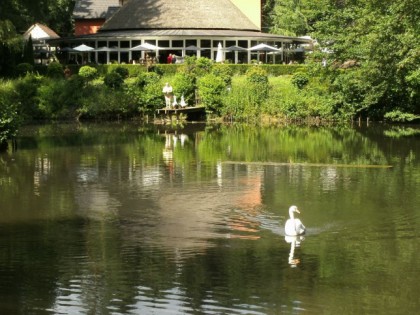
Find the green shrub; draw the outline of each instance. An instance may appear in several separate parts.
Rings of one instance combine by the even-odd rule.
[[[160,78],[158,74],[154,72],[143,72],[145,73],[141,73],[138,75],[136,84],[141,88],[145,87],[146,85],[153,84],[157,84],[155,83],[159,82]]]
[[[161,85],[156,85],[153,84],[146,86],[142,94],[142,106],[138,107],[140,111],[146,113],[153,113],[156,109],[161,108],[164,106],[164,98],[162,93],[162,89]]]
[[[38,90],[39,108],[42,112],[45,118],[50,119],[73,119],[77,118],[78,110],[81,105],[82,100],[89,96],[95,96],[88,89],[84,87],[84,79],[78,75],[74,75],[68,79],[70,80],[45,80]]]
[[[111,88],[112,88],[116,89],[121,87],[123,85],[124,81],[123,77],[116,71],[115,71],[105,75],[104,80],[105,85]]]
[[[302,72],[298,72],[294,74],[291,81],[293,85],[299,89],[302,89],[308,84],[309,80],[309,76],[306,74]]]
[[[88,81],[90,81],[96,78],[98,74],[98,72],[96,68],[89,66],[82,66],[79,70],[79,75],[83,78]]]
[[[394,110],[385,114],[384,117],[385,119],[390,121],[393,122],[409,122],[418,119],[420,119],[420,116],[415,114],[402,112],[402,111],[397,109],[395,110]]]
[[[231,85],[232,81],[233,72],[232,68],[228,65],[222,64],[214,64],[212,68],[212,73],[222,78],[227,86]]]
[[[125,67],[119,66],[117,67],[112,71],[120,75],[122,79],[126,79],[129,75],[129,70]]]
[[[256,84],[268,84],[268,76],[266,70],[259,66],[254,66],[250,68],[249,68],[246,73],[246,77],[248,82]]]
[[[157,73],[153,72],[145,72],[139,74],[134,83],[135,84],[128,84],[125,89],[126,93],[130,96],[137,105],[139,111],[143,113],[149,113],[154,112],[157,108],[161,108],[164,104],[164,100],[163,96],[162,91],[163,84],[160,77]]]
[[[34,72],[34,67],[32,64],[28,63],[19,63],[16,68],[17,71],[17,75],[21,77]]]
[[[246,79],[249,84],[250,91],[253,95],[253,99],[256,105],[262,103],[268,97],[269,91],[269,82],[267,73],[264,69],[259,66],[255,66],[250,68],[246,73]]]
[[[253,85],[245,80],[238,81],[234,81],[230,90],[225,95],[222,99],[223,101],[223,107],[221,111],[222,115],[226,118],[233,119],[237,121],[245,120],[249,121],[253,121],[257,120],[260,116],[260,109],[258,97],[254,92]]]
[[[15,101],[18,107],[17,109],[20,116],[24,121],[28,121],[34,119],[42,119],[43,115],[38,106],[39,102],[38,95],[38,89],[43,83],[43,78],[37,75],[29,74],[24,77],[14,81],[14,86],[16,93],[16,97]]]
[[[81,119],[105,119],[110,120],[132,117],[137,114],[137,104],[133,101],[132,97],[123,90],[117,90],[106,88],[103,86],[97,85],[99,86],[89,86],[89,95],[86,95],[81,101],[82,105],[78,110]]]
[[[187,104],[193,104],[195,99],[195,79],[193,76],[186,73],[177,73],[173,78],[172,80],[173,84],[172,83],[174,93],[179,101],[181,97],[183,95],[185,100]]]
[[[185,66],[182,64],[156,64],[153,71],[162,76],[165,75],[173,75],[175,74],[183,68]]]
[[[273,76],[292,75],[297,72],[305,72],[308,70],[306,70],[308,66],[307,65],[297,64],[288,65],[280,64],[270,65],[272,64],[264,64],[262,65],[258,65],[266,71],[268,75]]]
[[[207,74],[211,72],[213,65],[213,61],[209,59],[204,57],[201,57],[196,60],[196,68],[195,72],[197,76],[202,76]]]
[[[150,70],[161,76],[175,75],[178,72],[187,72],[202,75],[211,71],[212,67],[218,66],[212,60],[203,57],[199,62],[195,56],[186,56],[183,64],[155,64]],[[297,72],[307,72],[309,67],[308,65],[296,64],[291,65],[275,64],[264,64],[259,66],[267,72],[267,75],[271,76],[292,75]],[[95,65],[99,75],[104,76],[118,68],[123,68],[129,71],[129,77],[136,77],[141,73],[148,72],[147,67],[136,64],[120,64],[116,63],[112,64]],[[250,67],[255,67],[255,65],[243,64],[223,64],[222,66],[229,68],[233,75],[244,75]],[[69,65],[73,73],[78,73],[79,65]],[[43,70],[36,66],[36,71],[43,71]],[[197,61],[199,65],[197,68]]]
[[[223,79],[213,74],[208,74],[198,79],[198,84],[197,82],[198,89],[202,104],[206,107],[206,111],[218,114],[220,111],[223,103],[222,100],[222,96],[226,91],[226,85]]]
[[[68,114],[63,101],[65,101],[62,96],[62,93],[65,88],[66,81],[58,80],[50,80],[47,82],[46,80],[44,83],[38,90],[39,104],[40,109],[48,119],[57,119],[64,118]]]
[[[108,73],[115,71],[115,69],[119,68],[123,68],[128,70],[129,74],[129,76],[135,76],[138,74],[134,71],[138,68],[141,68],[139,67],[135,67],[131,64],[102,64],[100,65],[95,65],[94,67],[98,72],[98,76],[102,76],[103,77]]]
[[[10,82],[6,83],[0,80],[0,151],[4,150],[7,146],[7,140],[11,139],[16,133],[20,124],[20,120],[17,109],[17,104],[15,98],[15,92],[13,86]]]
[[[63,78],[64,76],[63,66],[59,63],[55,62],[53,62],[49,64],[47,68],[47,76],[51,78]]]

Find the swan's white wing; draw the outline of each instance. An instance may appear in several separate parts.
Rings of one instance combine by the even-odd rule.
[[[306,229],[302,222],[298,219],[289,219],[286,221],[285,228],[285,234],[288,235],[292,236],[304,234]]]
[[[295,219],[295,229],[298,235],[303,234],[305,233],[306,229],[306,228],[303,224],[300,219]]]

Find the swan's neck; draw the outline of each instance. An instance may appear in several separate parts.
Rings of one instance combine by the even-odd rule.
[[[294,220],[294,215],[293,211],[289,211],[289,213],[290,219]]]

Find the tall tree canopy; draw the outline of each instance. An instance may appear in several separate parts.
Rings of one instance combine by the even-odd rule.
[[[349,60],[354,60],[361,66],[353,70],[340,74],[334,82],[338,91],[342,92],[343,102],[362,113],[367,111],[371,114],[380,116],[389,111],[396,110],[403,112],[419,113],[419,105],[420,75],[419,71],[420,59],[420,24],[418,20],[420,13],[420,7],[417,0],[331,0],[326,3],[324,16],[314,24],[314,35],[322,47],[328,48],[332,53],[328,55],[331,62],[342,63]]]
[[[267,0],[263,11],[266,25],[274,33],[299,36],[310,35],[317,40],[323,51],[329,51],[324,57],[336,68],[346,62],[350,61],[359,66],[343,71],[331,71],[323,74],[329,76],[338,110],[347,112],[349,116],[360,115],[373,115],[381,116],[388,112],[394,111],[419,114],[420,88],[420,24],[418,20],[420,9],[418,0],[321,0],[317,1],[305,0]]]
[[[72,32],[72,25],[71,14],[76,0],[41,0],[37,1],[29,0],[0,0],[0,75],[10,75],[13,71],[14,66],[21,61],[22,51],[25,46],[23,42],[22,34],[33,24],[38,22],[46,25],[61,35],[70,35]]]
[[[27,30],[29,26],[37,22],[47,25],[59,34],[64,35],[72,34],[72,27],[71,14],[76,0],[40,0],[36,1],[30,0],[1,0],[0,5],[0,20],[8,20],[12,22],[18,32],[22,33]]]

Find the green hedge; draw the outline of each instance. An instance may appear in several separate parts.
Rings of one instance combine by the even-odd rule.
[[[227,67],[231,68],[232,73],[235,75],[245,75],[250,67],[260,67],[264,69],[267,73],[267,75],[271,76],[292,75],[297,72],[306,72],[306,65],[296,64],[290,65],[274,64],[276,65],[264,64],[260,65],[242,64],[226,64]]]
[[[274,65],[265,64],[261,65],[241,64],[226,64],[223,66],[229,67],[234,75],[244,75],[250,67],[262,67],[267,73],[270,76],[292,75],[297,72],[306,72],[306,65],[299,64],[289,65],[276,64]],[[148,70],[145,66],[137,64],[116,64],[98,65],[90,64],[90,66],[97,68],[99,76],[104,76],[108,73],[113,72],[116,68],[121,67],[127,69],[130,77],[137,77],[140,73],[148,71]],[[163,75],[175,75],[184,64],[157,64],[151,67],[149,71],[154,71]],[[68,66],[73,74],[78,72],[80,65],[68,65]],[[40,70],[39,68],[34,70]]]

